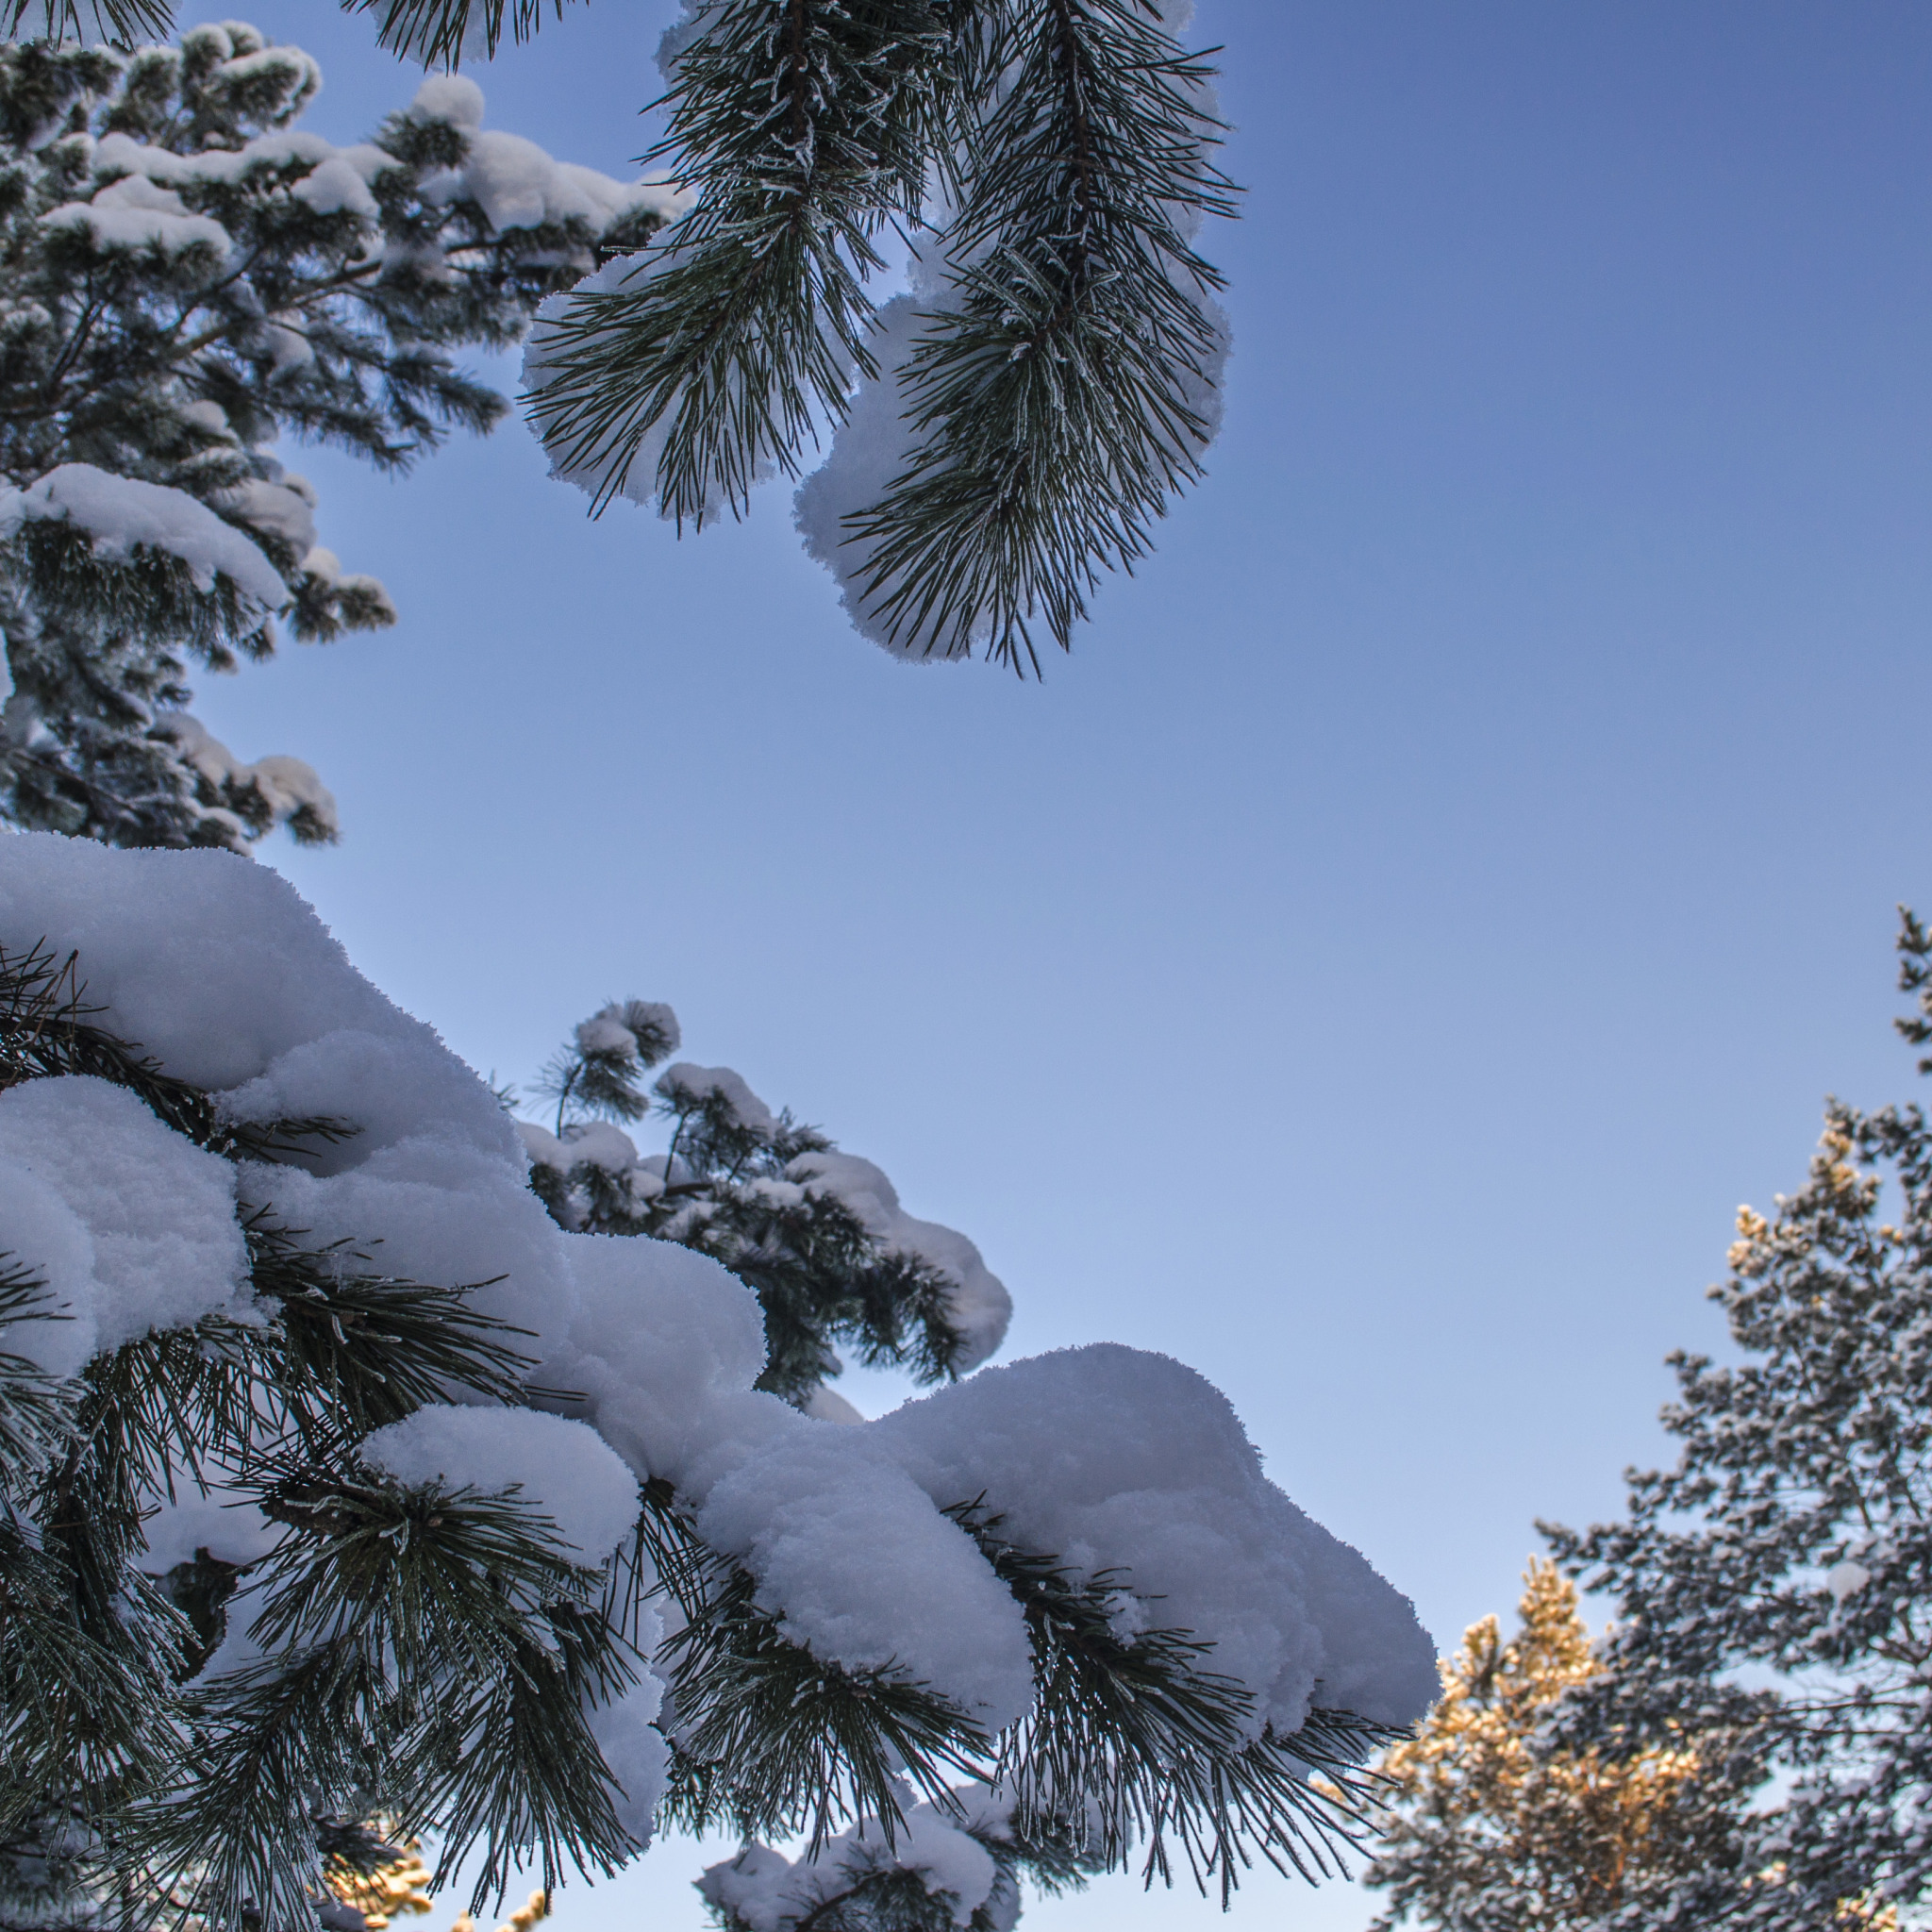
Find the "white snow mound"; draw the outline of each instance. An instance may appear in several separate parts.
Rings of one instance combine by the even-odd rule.
[[[38,1078],[0,1092],[0,1248],[41,1274],[70,1320],[15,1324],[7,1343],[58,1374],[75,1374],[92,1354],[109,1351],[156,1330],[190,1326],[211,1312],[249,1320],[248,1257],[236,1214],[236,1170],[164,1125],[128,1091],[95,1077]]]
[[[1262,1474],[1259,1459],[1226,1398],[1193,1371],[1164,1356],[1103,1344],[1061,1351],[987,1371],[866,1424],[940,1506],[985,1498],[1005,1518],[998,1534],[1035,1552],[1057,1554],[1070,1570],[1089,1577],[1113,1572],[1133,1600],[1122,1611],[1131,1628],[1183,1628],[1216,1644],[1209,1668],[1239,1679],[1257,1699],[1252,1729],[1271,1722],[1280,1734],[1299,1728],[1312,1705],[1341,1706],[1380,1722],[1403,1725],[1422,1716],[1439,1692],[1433,1644],[1408,1603],[1357,1553],[1314,1524]]]
[[[640,1507],[636,1477],[594,1430],[582,1423],[536,1410],[431,1405],[372,1433],[359,1446],[362,1458],[408,1486],[429,1483],[489,1493],[514,1491],[522,1503],[550,1518],[582,1560],[596,1564],[633,1531]]]
[[[0,1093],[0,1247],[33,1259],[76,1319],[14,1325],[4,1341],[71,1374],[94,1349],[209,1315],[253,1320],[238,1214],[264,1207],[316,1248],[341,1241],[335,1264],[471,1288],[478,1309],[523,1328],[533,1384],[580,1392],[582,1421],[498,1407],[428,1408],[371,1439],[369,1453],[400,1476],[520,1488],[593,1563],[630,1527],[640,1479],[665,1478],[717,1550],[741,1563],[784,1629],[827,1662],[906,1674],[996,1728],[1022,1715],[1030,1696],[1030,1655],[1020,1607],[944,1507],[985,1497],[1009,1539],[1114,1582],[1123,1630],[1187,1627],[1257,1698],[1255,1722],[1291,1732],[1313,1704],[1341,1706],[1392,1724],[1417,1717],[1435,1692],[1432,1649],[1405,1599],[1271,1484],[1224,1397],[1178,1362],[1115,1346],[1075,1350],[985,1372],[870,1424],[815,1420],[755,1387],[766,1360],[760,1308],[752,1291],[713,1260],[675,1244],[559,1230],[529,1189],[526,1145],[482,1080],[365,981],[286,879],[231,852],[131,851],[27,832],[0,838],[0,949],[73,951],[99,1023],[203,1089],[237,1122],[326,1114],[357,1130],[296,1163],[220,1161],[167,1129],[125,1091],[88,1079],[39,1079]],[[985,1300],[982,1339],[1004,1327],[1006,1297],[962,1238],[906,1218],[883,1174],[850,1157],[817,1156],[780,1186],[828,1189],[886,1237],[946,1268]],[[633,1837],[646,1835],[663,1767],[647,1723],[655,1684],[598,1721]],[[155,1525],[166,1555],[208,1524],[203,1511]],[[221,1669],[247,1653],[246,1619],[232,1617]]]

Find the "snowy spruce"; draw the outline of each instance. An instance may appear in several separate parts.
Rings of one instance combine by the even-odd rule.
[[[546,296],[578,279],[606,254],[634,249],[684,205],[663,183],[621,183],[484,125],[483,95],[468,77],[433,77],[365,143],[340,147],[298,125],[322,80],[310,57],[232,22],[137,50],[0,43],[0,610],[8,693],[0,716],[0,814],[14,823],[136,845],[244,844],[278,823],[305,841],[335,837],[335,804],[318,775],[296,757],[238,758],[189,712],[190,673],[267,657],[280,634],[308,643],[395,622],[388,593],[325,547],[315,491],[274,454],[281,439],[328,441],[391,474],[406,469],[453,429],[486,431],[508,406],[452,359],[462,346],[513,346]]]
[[[229,852],[126,851],[43,833],[0,840],[0,1307],[6,1831],[99,1901],[167,1888],[214,1924],[312,1925],[329,1870],[368,1843],[364,1819],[435,1836],[447,1872],[475,1857],[490,1891],[526,1863],[545,1881],[615,1870],[662,1830],[729,1822],[751,1847],[704,1881],[724,1924],[767,1932],[844,1899],[854,1924],[1010,1925],[1021,1881],[1139,1863],[1225,1890],[1253,1859],[1326,1871],[1359,1827],[1358,1765],[1434,1695],[1433,1654],[1406,1600],[1270,1483],[1225,1399],[1178,1362],[1108,1344],[982,1369],[870,1424],[823,1420],[794,1364],[776,1379],[759,1294],[708,1253],[638,1231],[596,1232],[573,1163],[539,1196],[522,1133],[492,1091],[364,980],[283,879]],[[950,1283],[943,1376],[996,1344],[1005,1296],[964,1239],[903,1216],[877,1170],[820,1146],[800,1152],[733,1075],[673,1062],[657,1081],[686,1153],[599,1170],[647,1214],[662,1199],[633,1177],[706,1173],[733,1252],[758,1239],[730,1198],[782,1157],[777,1209],[822,1202],[868,1257]],[[606,1104],[676,1049],[670,1011],[631,1002],[579,1027],[558,1081]],[[755,1157],[721,1174],[730,1128]],[[796,1861],[768,1845],[804,1832]]]

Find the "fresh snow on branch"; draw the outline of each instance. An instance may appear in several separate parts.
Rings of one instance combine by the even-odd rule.
[[[361,1458],[406,1484],[440,1483],[449,1489],[516,1492],[525,1505],[551,1519],[581,1562],[599,1564],[634,1528],[640,1507],[636,1478],[596,1432],[585,1424],[533,1410],[498,1409],[431,1404],[369,1435],[359,1446]]]
[[[241,593],[262,610],[277,608],[288,600],[288,586],[256,543],[186,491],[114,475],[84,462],[59,466],[25,488],[0,492],[0,538],[16,531],[24,521],[66,522],[89,534],[94,555],[106,562],[126,561],[142,549],[163,553],[184,563],[197,591],[211,591],[218,576],[226,576]]]
[[[988,1269],[975,1243],[957,1230],[906,1214],[892,1183],[874,1162],[834,1150],[802,1154],[788,1164],[786,1176],[807,1195],[824,1194],[841,1201],[889,1251],[926,1262],[954,1284],[947,1299],[948,1314],[965,1340],[957,1367],[962,1374],[988,1360],[1004,1340],[1012,1311],[1011,1298],[1002,1281]]]
[[[337,802],[310,765],[286,755],[271,755],[250,763],[239,758],[189,712],[170,711],[157,715],[151,734],[178,745],[182,761],[197,777],[194,808],[199,820],[220,823],[231,837],[221,842],[237,842],[258,836],[265,824],[291,824],[311,842],[332,841],[338,828]]]
[[[237,1220],[235,1172],[230,1163],[188,1143],[125,1091],[97,1078],[80,1076],[37,1081],[0,1091],[0,1248],[42,1270],[66,1320],[18,1324],[6,1342],[59,1374],[75,1375],[90,1357],[157,1330],[190,1326],[211,1312],[249,1320],[248,1256]]]
[[[987,1845],[1009,1840],[1011,1803],[981,1785],[956,1789],[947,1811],[928,1802],[909,1807],[889,1839],[877,1818],[867,1818],[794,1861],[770,1846],[754,1841],[734,1857],[709,1867],[697,1885],[702,1896],[742,1932],[787,1932],[872,1878],[893,1872],[913,1874],[927,1894],[942,1899],[956,1926],[982,1925],[990,1932],[1008,1932],[1018,1920],[1019,1893]]]
[[[533,142],[512,134],[483,128],[484,97],[480,87],[466,75],[431,76],[418,91],[408,113],[415,119],[441,123],[464,131],[467,151],[461,163],[425,183],[425,198],[433,204],[474,199],[498,231],[578,220],[600,233],[621,220],[642,212],[660,222],[675,221],[691,207],[692,195],[661,173],[626,184],[582,165],[556,161]]]
[[[44,227],[85,231],[104,250],[153,249],[163,255],[181,255],[197,248],[206,251],[215,262],[225,264],[233,245],[227,231],[212,219],[190,213],[179,196],[137,175],[102,188],[89,201],[62,204],[42,218]]]
[[[1037,1695],[1025,1607],[957,1511],[974,1504],[999,1515],[999,1536],[1113,1593],[1116,1638],[1183,1626],[1253,1702],[1249,1736],[1293,1737],[1314,1703],[1394,1725],[1413,1720],[1434,1694],[1433,1649],[1404,1597],[1271,1484],[1224,1398],[1193,1373],[1161,1357],[1114,1346],[1069,1350],[974,1375],[867,1424],[837,1426],[757,1388],[767,1354],[759,1301],[719,1262],[680,1244],[570,1232],[556,1224],[527,1186],[524,1142],[489,1087],[364,980],[284,878],[227,853],[126,851],[34,833],[0,840],[0,950],[75,949],[93,1024],[140,1044],[166,1074],[195,1083],[238,1127],[326,1115],[359,1131],[313,1146],[300,1163],[208,1156],[180,1141],[125,1093],[88,1079],[38,1079],[0,1095],[0,1245],[43,1272],[87,1340],[63,1344],[58,1366],[156,1324],[253,1320],[242,1285],[240,1219],[266,1214],[322,1251],[378,1256],[383,1270],[417,1281],[473,1284],[476,1310],[520,1328],[532,1388],[572,1391],[570,1421],[512,1410],[423,1408],[367,1441],[365,1454],[399,1479],[516,1491],[592,1561],[623,1530],[640,1482],[668,1485],[705,1547],[743,1573],[781,1637],[824,1664],[920,1685],[994,1736],[1020,1723]],[[642,1826],[662,1768],[641,1712],[659,1692],[647,1686],[609,1725],[611,1766]],[[955,1891],[971,1859],[933,1826],[933,1870]],[[257,1651],[236,1632],[243,1605],[209,1681]]]
[[[732,1069],[707,1067],[681,1062],[669,1066],[660,1077],[660,1086],[669,1101],[693,1108],[710,1101],[721,1107],[736,1125],[754,1135],[769,1137],[777,1124],[770,1108],[751,1090],[742,1077]]]
[[[1011,1299],[970,1239],[954,1229],[907,1215],[889,1178],[871,1161],[841,1153],[824,1134],[773,1110],[734,1069],[676,1062],[655,1081],[656,1111],[672,1125],[665,1153],[644,1155],[617,1121],[634,1123],[651,1109],[641,1080],[679,1041],[676,1015],[666,1006],[634,1000],[608,1006],[575,1027],[571,1045],[544,1075],[543,1090],[558,1099],[554,1129],[519,1121],[538,1191],[562,1226],[592,1232],[657,1236],[693,1246],[744,1274],[764,1300],[771,1358],[762,1384],[812,1414],[850,1415],[849,1405],[819,1406],[824,1375],[840,1371],[833,1346],[856,1345],[869,1362],[901,1364],[927,1381],[967,1374],[997,1351],[1011,1316]]]

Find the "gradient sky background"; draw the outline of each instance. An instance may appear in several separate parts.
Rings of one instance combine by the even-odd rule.
[[[970,1231],[1017,1300],[1008,1356],[1105,1337],[1181,1356],[1228,1391],[1282,1486],[1411,1593],[1441,1643],[1513,1597],[1538,1514],[1578,1522],[1616,1507],[1621,1467],[1657,1455],[1666,1350],[1722,1341],[1700,1291],[1720,1273],[1734,1208],[1800,1181],[1827,1090],[1871,1104],[1907,1092],[1911,1061],[1890,1035],[1893,902],[1932,903],[1925,741],[1932,425],[1926,225],[1932,14],[1896,0],[1642,0],[1555,8],[1526,0],[1211,0],[1197,36],[1224,43],[1230,170],[1251,189],[1244,220],[1209,242],[1231,276],[1237,348],[1212,473],[1040,688],[988,669],[903,667],[850,634],[774,489],[745,525],[685,541],[625,505],[592,525],[515,423],[387,485],[324,453],[294,458],[322,487],[324,541],[395,593],[401,627],[206,685],[202,714],[244,757],[287,750],[315,761],[342,804],[339,849],[262,848],[315,903],[368,974],[481,1069],[526,1081],[570,1024],[613,994],[673,1001],[693,1058],[727,1064],[891,1173],[911,1209]],[[646,143],[651,51],[671,4],[581,8],[481,75],[494,124],[616,173]],[[320,0],[281,0],[251,17],[323,58],[328,87],[309,124],[354,139],[416,84]],[[563,1932],[691,1932],[697,1857],[674,1842],[614,1885],[564,1894]],[[1026,1917],[1041,1932],[1212,1925],[1212,1907],[1113,1881]],[[1359,1932],[1370,1905],[1263,1875],[1227,1924]]]

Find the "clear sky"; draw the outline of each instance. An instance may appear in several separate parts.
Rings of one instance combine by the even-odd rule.
[[[343,808],[339,849],[269,847],[375,980],[484,1071],[527,1080],[569,1024],[613,994],[671,1000],[694,1058],[725,1063],[892,1174],[910,1209],[971,1232],[1017,1301],[1008,1356],[1104,1337],[1180,1356],[1228,1391],[1283,1487],[1410,1593],[1441,1643],[1512,1599],[1539,1515],[1578,1522],[1615,1507],[1622,1467],[1657,1455],[1666,1351],[1722,1341],[1700,1291],[1720,1273],[1734,1208],[1799,1182],[1827,1090],[1868,1103],[1906,1095],[1911,1061],[1890,1035],[1893,903],[1932,907],[1925,726],[1932,600],[1932,288],[1927,258],[1932,14],[1899,0],[1645,0],[1553,8],[1535,0],[1208,0],[1198,33],[1226,46],[1227,166],[1250,190],[1243,221],[1208,239],[1231,276],[1237,350],[1213,471],[1040,688],[987,668],[907,668],[852,636],[774,489],[746,524],[686,541],[625,505],[592,525],[516,424],[386,485],[325,454],[297,459],[323,489],[324,541],[395,593],[402,625],[206,685],[202,714],[244,757],[289,750],[317,763]],[[617,173],[641,148],[666,0],[605,1],[482,74],[492,123]],[[310,123],[349,139],[415,84],[320,0],[279,0],[251,17],[322,57],[329,85]],[[618,1885],[564,1895],[565,1932],[692,1932],[691,1849],[670,1843]],[[1041,1932],[1211,1925],[1212,1907],[1117,1883],[1027,1915]],[[1228,1924],[1359,1932],[1370,1906],[1261,1878]]]

